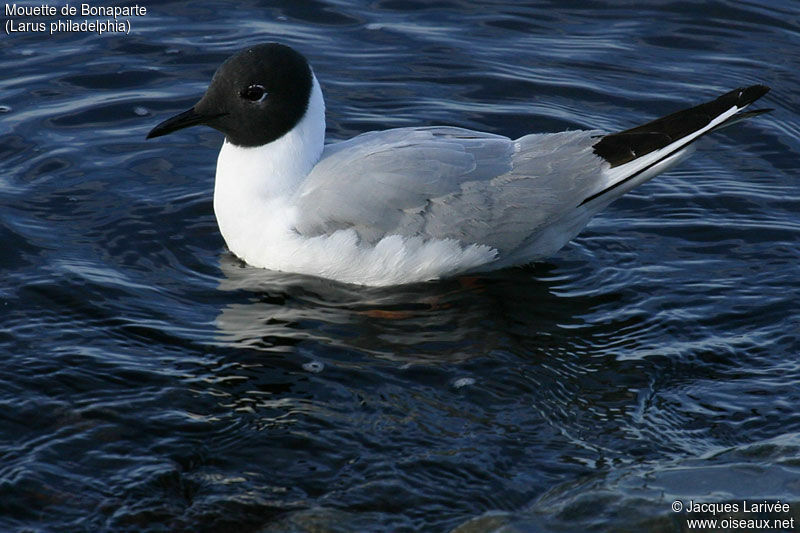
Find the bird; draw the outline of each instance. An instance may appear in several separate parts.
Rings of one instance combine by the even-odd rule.
[[[713,100],[624,131],[575,130],[556,133],[532,133],[513,140],[505,136],[450,126],[404,127],[363,133],[347,140],[325,144],[325,104],[320,84],[306,58],[290,46],[272,42],[251,46],[232,55],[219,66],[202,98],[190,109],[156,125],[147,135],[148,140],[194,125],[207,125],[225,134],[216,165],[213,206],[220,232],[230,251],[251,266],[320,277],[357,285],[390,286],[478,273],[532,263],[550,257],[576,236],[596,213],[629,190],[674,166],[692,152],[696,141],[707,134],[770,109],[744,110],[770,90],[766,85],[755,85],[734,89]]]

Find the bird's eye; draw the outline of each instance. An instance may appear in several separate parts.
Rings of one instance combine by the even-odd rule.
[[[267,93],[263,86],[259,85],[251,85],[240,92],[240,96],[245,99],[254,102],[262,101],[266,97]]]

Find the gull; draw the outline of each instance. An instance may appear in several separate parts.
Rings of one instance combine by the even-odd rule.
[[[230,251],[251,266],[317,276],[354,284],[381,286],[411,283],[526,264],[552,256],[583,229],[596,213],[632,188],[669,169],[692,152],[696,140],[734,122],[769,110],[742,111],[770,89],[762,84],[734,89],[711,101],[617,133],[594,130],[528,134],[515,140],[500,135],[447,126],[398,128],[364,133],[348,140],[325,144],[325,106],[321,87],[307,60],[298,51],[277,42],[249,47],[231,56],[217,69],[206,92],[194,107],[155,126],[146,137],[150,139],[201,123],[226,135],[217,160],[214,193],[214,209],[219,229]]]

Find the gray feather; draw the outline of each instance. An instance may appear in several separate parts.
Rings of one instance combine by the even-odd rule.
[[[339,229],[352,228],[363,242],[373,243],[386,235],[417,236],[440,239],[448,238],[491,246],[503,254],[510,253],[536,238],[537,233],[564,215],[575,211],[579,201],[602,187],[603,160],[591,151],[598,131],[582,131],[529,135],[514,141],[502,136],[450,127],[406,128],[366,133],[349,140],[327,146],[320,161],[297,192],[298,219],[296,230],[306,236],[328,234]]]

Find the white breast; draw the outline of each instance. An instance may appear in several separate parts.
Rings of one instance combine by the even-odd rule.
[[[264,248],[270,245],[272,240],[291,229],[293,212],[286,199],[290,196],[317,162],[323,150],[325,130],[325,108],[320,86],[314,76],[311,97],[305,115],[293,129],[272,143],[263,146],[250,148],[235,146],[226,140],[221,148],[217,163],[214,197],[214,208],[220,230],[231,251],[248,262],[262,254]]]

